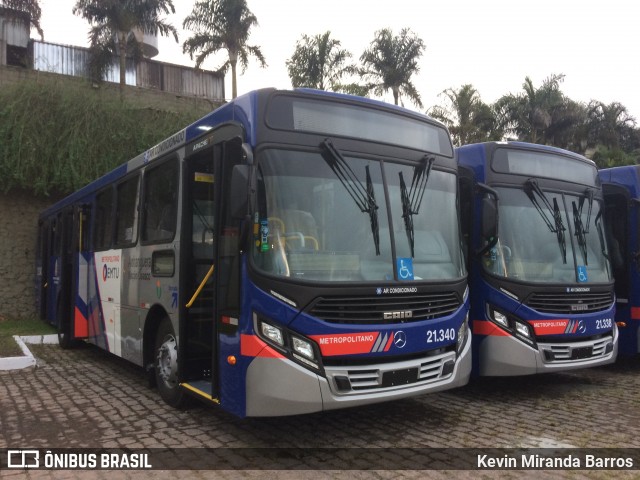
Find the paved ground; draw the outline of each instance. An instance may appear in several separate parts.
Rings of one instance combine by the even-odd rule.
[[[237,419],[215,408],[197,404],[186,410],[175,410],[162,403],[156,391],[147,387],[142,370],[92,347],[66,351],[51,345],[30,346],[38,361],[38,368],[0,373],[0,448],[186,448],[235,449],[238,464],[251,463],[264,454],[265,447],[324,449],[361,448],[360,457],[345,457],[344,462],[373,461],[388,471],[313,472],[285,471],[277,473],[279,478],[422,478],[426,476],[448,478],[446,473],[431,471],[394,471],[394,465],[401,465],[411,456],[449,454],[420,448],[466,448],[483,449],[510,447],[640,448],[640,359],[623,360],[609,367],[533,377],[476,380],[462,389],[358,409],[286,418],[256,419]],[[29,472],[3,470],[0,475],[15,478],[152,478],[158,472],[93,472],[47,471]],[[163,472],[171,478],[273,478],[273,474],[262,471],[215,471]],[[592,472],[572,471],[565,474],[554,472],[525,472],[529,477],[609,478],[613,475],[640,478],[640,472]],[[458,472],[455,477],[522,478],[518,472]],[[302,469],[317,466],[323,455],[294,459]],[[337,450],[326,450],[325,455],[335,455]],[[380,458],[373,447],[389,458]]]

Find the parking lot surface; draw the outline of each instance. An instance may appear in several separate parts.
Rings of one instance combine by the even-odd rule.
[[[206,449],[233,452],[238,457],[232,469],[164,471],[163,478],[274,478],[273,473],[255,468],[256,454],[264,455],[265,448],[324,450],[326,455],[336,455],[341,449],[360,449],[358,458],[346,456],[344,462],[361,461],[363,470],[339,471],[340,462],[330,461],[333,470],[322,470],[318,455],[296,457],[293,467],[277,472],[277,478],[451,478],[521,478],[523,474],[532,478],[639,478],[640,471],[470,471],[406,470],[407,455],[445,455],[452,452],[466,453],[463,449],[524,448],[640,448],[640,358],[622,359],[612,366],[531,377],[473,379],[468,387],[379,405],[295,417],[238,419],[214,407],[196,403],[184,411],[165,406],[154,389],[148,387],[142,370],[91,346],[65,351],[54,345],[31,346],[38,367],[0,373],[0,448],[25,449],[95,448],[100,449]],[[158,471],[36,471],[2,470],[0,475],[12,478],[159,478]]]

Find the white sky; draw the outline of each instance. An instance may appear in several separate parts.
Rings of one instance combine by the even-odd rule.
[[[561,90],[573,100],[587,102],[592,99],[609,103],[618,100],[640,123],[640,46],[638,30],[640,25],[640,6],[632,0],[572,0],[541,0],[525,2],[513,0],[371,0],[248,0],[248,5],[259,21],[259,26],[252,31],[248,44],[260,46],[268,64],[263,70],[254,62],[238,80],[239,94],[261,87],[291,88],[285,64],[303,33],[311,36],[329,30],[357,60],[373,39],[375,31],[389,27],[396,33],[407,26],[425,42],[426,48],[420,62],[420,73],[413,80],[426,108],[445,102],[439,95],[443,90],[470,83],[478,90],[483,100],[489,103],[508,93],[520,93],[526,76],[530,76],[537,88],[551,74],[566,74]],[[43,26],[46,41],[87,47],[88,22],[71,14],[75,0],[41,0]],[[191,11],[194,2],[190,0],[173,0],[177,12],[167,18],[180,32],[180,45],[172,39],[160,37],[157,60],[191,66],[195,63],[182,53],[182,42],[192,34],[181,30],[182,21]],[[214,70],[221,64],[225,54],[221,52],[204,63],[202,68]],[[227,74],[226,95],[232,94]],[[383,100],[392,102],[390,93]],[[408,100],[405,106],[416,109]]]

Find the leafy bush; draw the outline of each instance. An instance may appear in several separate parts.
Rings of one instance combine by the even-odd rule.
[[[120,97],[116,91],[96,90],[84,83],[40,79],[36,81],[26,81],[0,90],[0,190],[6,192],[14,188],[26,189],[38,195],[66,194],[74,191],[137,155],[197,119],[198,112],[175,112],[146,108]]]

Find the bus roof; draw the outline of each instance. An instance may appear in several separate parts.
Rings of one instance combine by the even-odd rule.
[[[624,186],[634,198],[640,198],[640,165],[626,165],[599,170],[599,175],[603,183],[615,184]]]
[[[464,145],[456,148],[456,150],[461,151],[472,149],[484,148],[491,147],[495,149],[502,147],[512,147],[526,149],[533,149],[549,153],[558,154],[572,157],[595,165],[593,161],[580,154],[554,146],[518,141],[494,141],[490,142],[484,142]]]
[[[244,126],[248,142],[254,145],[256,138],[257,107],[259,98],[270,95],[278,90],[274,88],[265,88],[249,92],[230,101],[221,106],[121,165],[54,204],[41,213],[42,218],[64,207],[78,202],[87,196],[116,181],[120,178],[162,156],[183,146],[204,135],[214,127],[223,123],[236,121]],[[305,88],[299,88],[294,90],[282,90],[283,93],[299,93],[321,97],[354,101],[374,107],[411,115],[446,129],[442,123],[432,118],[418,112],[377,100],[352,95]]]

